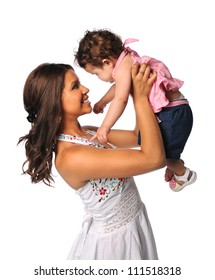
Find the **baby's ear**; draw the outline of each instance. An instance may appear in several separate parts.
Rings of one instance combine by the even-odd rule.
[[[102,61],[103,65],[109,65],[113,63],[110,59],[103,59]]]

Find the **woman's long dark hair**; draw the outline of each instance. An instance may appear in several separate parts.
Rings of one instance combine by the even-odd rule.
[[[56,138],[60,123],[62,113],[61,100],[62,92],[64,88],[64,80],[65,74],[69,69],[73,70],[72,66],[65,64],[44,63],[40,65],[30,73],[25,83],[23,94],[24,108],[29,114],[27,118],[32,124],[32,126],[28,134],[19,138],[18,144],[25,141],[26,159],[22,166],[23,174],[29,174],[31,177],[31,183],[37,183],[42,181],[47,185],[51,186],[51,182],[54,182],[51,171],[52,169],[52,165],[53,151],[55,146]],[[26,164],[28,168],[25,168]]]

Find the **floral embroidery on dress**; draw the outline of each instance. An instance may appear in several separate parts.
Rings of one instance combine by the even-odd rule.
[[[59,134],[57,137],[58,140],[69,142],[81,144],[86,145],[93,146],[98,148],[102,148],[106,149],[107,148],[102,145],[96,142],[92,142],[84,138],[78,137],[79,136],[74,136],[66,134]],[[87,130],[86,132],[88,132]]]
[[[99,196],[98,202],[100,202],[103,200],[107,199],[111,193],[120,188],[123,186],[124,182],[127,182],[127,178],[101,178],[103,179],[91,180],[90,181],[93,191],[94,191],[96,196]]]
[[[92,186],[92,188],[95,193],[95,195],[99,196],[99,198],[98,202],[104,201],[105,199],[109,197],[109,195],[117,189],[121,188],[123,186],[124,182],[127,182],[127,178],[101,178],[103,179],[99,179],[93,180],[94,179],[89,180],[89,181]],[[108,149],[108,148],[96,142],[92,142],[87,139],[76,136],[65,134],[61,134],[57,135],[57,140],[74,143],[93,146],[97,148],[99,148]],[[95,134],[95,132],[87,129],[85,129],[86,133],[93,135]],[[115,146],[110,143],[108,143],[112,148],[116,148]]]

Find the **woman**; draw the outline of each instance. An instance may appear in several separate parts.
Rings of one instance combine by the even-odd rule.
[[[157,259],[157,254],[155,242],[144,204],[141,200],[136,186],[132,176],[143,174],[165,166],[165,155],[160,130],[148,100],[148,95],[156,78],[156,73],[150,74],[150,67],[143,65],[134,65],[132,69],[133,93],[134,106],[136,111],[137,124],[134,131],[112,130],[108,136],[108,144],[103,145],[97,141],[92,142],[88,141],[96,131],[96,127],[82,127],[77,119],[82,115],[91,113],[92,109],[88,96],[89,90],[80,83],[79,79],[70,65],[60,64],[42,64],[32,71],[26,81],[24,89],[24,103],[25,109],[29,114],[27,118],[33,124],[28,134],[19,139],[19,143],[25,141],[26,154],[27,158],[23,166],[23,172],[30,175],[33,183],[43,182],[50,186],[53,180],[51,173],[53,152],[55,156],[55,165],[58,172],[71,188],[75,189],[82,199],[86,210],[86,214],[81,231],[73,245],[67,259],[118,259],[122,260],[129,259]],[[130,148],[137,146],[137,134],[140,129],[142,142],[139,150]]]

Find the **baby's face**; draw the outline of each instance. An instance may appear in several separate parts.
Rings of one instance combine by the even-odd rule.
[[[85,69],[85,71],[94,75],[97,75],[98,78],[103,81],[108,82],[113,82],[112,71],[113,73],[113,68],[112,64],[104,63],[103,66],[103,68],[96,67],[90,64],[86,64]]]

